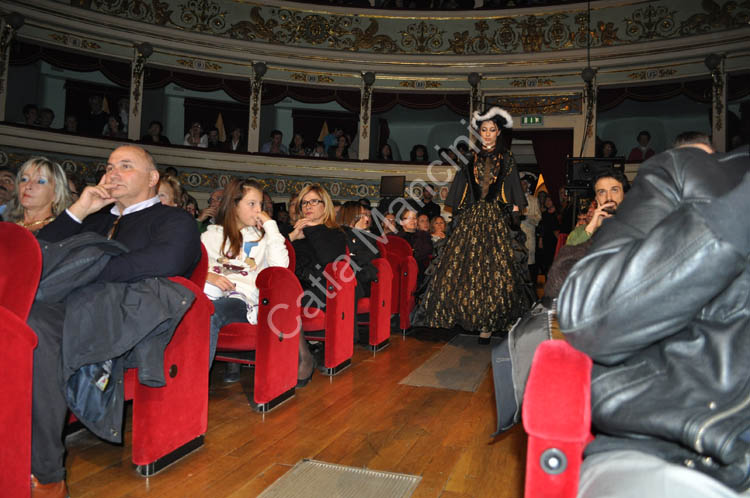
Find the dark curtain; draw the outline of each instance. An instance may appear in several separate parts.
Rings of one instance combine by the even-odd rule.
[[[216,125],[219,113],[221,113],[224,127],[228,137],[233,127],[238,126],[243,130],[243,136],[247,135],[246,131],[247,129],[249,109],[247,105],[190,98],[185,98],[184,103],[184,121],[185,129],[184,133],[187,133],[192,123],[197,121],[202,124],[204,132],[207,132]]]
[[[458,114],[468,116],[470,108],[469,105],[469,93],[442,94],[429,92],[419,93],[396,93],[375,91],[373,93],[371,113],[373,114],[387,112],[397,105],[401,105],[407,108],[416,110],[425,109],[432,109],[446,106],[450,109]]]
[[[325,103],[334,101],[350,112],[358,114],[360,109],[360,92],[356,90],[339,89],[304,86],[285,85],[267,82],[263,84],[262,95],[261,100],[263,105],[274,104],[288,97],[300,102],[309,103]]]
[[[652,102],[666,100],[682,95],[700,103],[710,103],[712,98],[712,81],[708,79],[653,85],[611,88],[605,87],[599,88],[597,94],[597,107],[599,111],[606,111],[616,107],[627,99],[643,102]]]
[[[197,91],[205,92],[219,90],[223,90],[232,98],[243,104],[249,105],[251,91],[249,79],[240,79],[224,78],[193,72],[183,72],[151,67],[147,66],[144,75],[144,88],[149,89],[157,89],[162,88],[168,84],[173,83],[187,89]]]
[[[555,204],[559,206],[559,189],[565,185],[565,178],[567,157],[573,155],[573,129],[563,130],[528,130],[522,131],[514,130],[512,134],[513,139],[532,140],[537,163],[542,174],[548,191]]]
[[[292,113],[294,133],[299,133],[303,135],[305,147],[313,148],[319,136],[324,123],[327,123],[329,132],[333,132],[336,127],[342,128],[345,134],[349,135],[353,138],[356,132],[358,124],[358,119],[356,115],[348,113],[329,111],[305,110],[293,110]],[[293,137],[288,137],[287,145],[291,142]]]

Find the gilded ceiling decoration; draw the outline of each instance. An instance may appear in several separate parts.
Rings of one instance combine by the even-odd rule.
[[[592,11],[590,34],[585,11],[561,11],[538,15],[491,17],[481,19],[394,17],[369,17],[352,14],[343,15],[219,0],[92,0],[88,8],[103,13],[154,24],[237,39],[289,46],[319,48],[383,54],[482,55],[540,52],[591,47],[615,46],[661,39],[667,39],[735,29],[747,25],[750,18],[750,0],[734,1],[692,0],[653,2],[611,7]]]
[[[500,96],[489,99],[493,105],[497,105],[505,109],[512,115],[526,115],[539,114],[548,115],[571,114],[581,114],[583,97],[580,93],[575,95],[535,96]]]

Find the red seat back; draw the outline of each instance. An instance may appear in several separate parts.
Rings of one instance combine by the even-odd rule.
[[[288,253],[289,262],[288,269],[294,272],[296,267],[296,258],[295,251],[292,244],[290,240],[285,238],[285,243]]]
[[[30,496],[29,477],[31,470],[31,406],[33,351],[37,344],[37,337],[24,321],[14,312],[0,305],[0,363],[9,375],[5,376],[0,402],[2,406],[0,413],[0,469],[0,486],[3,496],[26,497]]]
[[[591,439],[590,387],[591,359],[562,340],[549,340],[541,343],[536,350],[525,390],[522,410],[524,427],[528,435],[525,492],[526,497],[553,498],[573,498],[577,495],[579,474],[584,447]]]
[[[253,400],[259,405],[268,403],[285,392],[295,387],[297,382],[297,364],[301,326],[300,318],[302,291],[301,285],[292,270],[280,267],[270,267],[262,270],[255,281],[259,291],[258,329]]]
[[[190,277],[190,280],[198,286],[198,288],[203,289],[205,285],[207,277],[208,271],[208,257],[207,252],[204,245],[201,242],[201,258]]]
[[[372,263],[378,271],[377,280],[371,283],[371,287],[369,317],[369,344],[372,346],[378,346],[390,338],[390,318],[392,310],[391,293],[393,282],[393,274],[390,265],[386,259],[382,258],[375,258]]]
[[[407,240],[401,237],[394,235],[387,235],[387,244],[386,249],[387,253],[393,253],[397,256],[403,258],[410,256],[413,256],[413,249]]]
[[[27,318],[36,293],[40,278],[42,266],[42,259],[40,247],[34,235],[28,230],[13,223],[5,222],[0,222],[0,260],[4,269],[0,274],[0,305],[8,309],[25,322]]]

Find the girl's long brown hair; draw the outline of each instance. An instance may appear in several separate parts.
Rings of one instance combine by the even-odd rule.
[[[220,251],[221,255],[231,258],[236,258],[241,254],[243,241],[239,226],[237,220],[237,206],[249,189],[254,189],[261,193],[261,199],[263,194],[263,189],[259,182],[251,179],[243,179],[233,178],[225,188],[224,196],[218,212],[217,217],[223,228],[223,238]],[[228,251],[224,251],[229,240],[229,246]]]

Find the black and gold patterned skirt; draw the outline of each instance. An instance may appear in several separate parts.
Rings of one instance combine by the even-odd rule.
[[[533,303],[528,284],[527,270],[518,257],[519,244],[514,243],[514,234],[509,227],[509,217],[502,205],[496,202],[480,201],[462,211],[436,265],[434,275],[419,305],[417,325],[429,327],[450,328],[457,326],[467,331],[504,333]],[[519,249],[524,250],[522,240]]]

